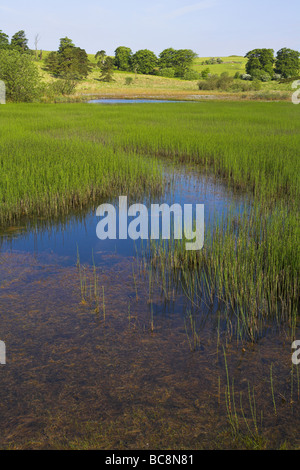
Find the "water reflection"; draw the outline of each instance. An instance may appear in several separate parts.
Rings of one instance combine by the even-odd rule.
[[[1,251],[5,252],[9,250],[22,251],[42,256],[43,253],[51,254],[63,257],[65,265],[74,265],[77,251],[80,252],[81,261],[85,263],[92,263],[92,253],[94,253],[96,263],[105,263],[105,254],[117,253],[122,256],[126,257],[135,255],[140,246],[140,241],[124,240],[99,240],[96,235],[96,228],[99,220],[96,216],[96,206],[80,213],[71,215],[63,220],[52,221],[38,220],[25,223],[20,228],[8,229],[1,234]],[[141,203],[149,207],[151,203],[161,204],[165,203],[170,204],[177,203],[181,205],[188,204],[205,204],[205,221],[206,227],[213,224],[215,219],[227,213],[233,205],[236,212],[244,209],[244,199],[240,196],[234,196],[225,185],[211,177],[201,175],[195,169],[183,168],[172,171],[166,168],[166,179],[168,183],[164,194],[157,196],[148,195],[140,202],[128,197],[128,204]],[[99,203],[108,202],[114,205],[118,211],[119,195],[116,198],[108,201],[99,201]]]

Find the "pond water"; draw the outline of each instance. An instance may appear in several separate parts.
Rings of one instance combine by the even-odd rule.
[[[134,243],[130,240],[99,240],[96,235],[96,229],[99,219],[96,215],[96,208],[94,207],[85,213],[70,218],[63,223],[59,222],[55,224],[42,220],[37,220],[33,229],[29,225],[11,232],[11,228],[6,232],[0,233],[1,252],[14,251],[23,251],[36,255],[54,254],[63,257],[63,264],[74,265],[77,247],[82,262],[92,262],[92,253],[96,252],[96,262],[105,262],[105,254],[117,253],[123,256],[134,256],[140,245],[139,241]],[[212,178],[201,176],[191,169],[187,169],[183,172],[179,169],[172,172],[166,168],[166,177],[169,182],[164,194],[139,201],[129,199],[127,204],[144,203],[150,212],[150,205],[155,203],[180,204],[183,208],[183,204],[205,204],[205,221],[206,225],[212,224],[215,217],[219,217],[228,211],[232,204],[236,204],[235,211],[243,210],[244,202],[242,197],[233,196],[227,188]],[[99,201],[99,204],[109,202],[115,206],[118,220],[118,198],[110,201]],[[99,252],[102,256],[97,256]]]
[[[100,241],[96,235],[97,218],[94,207],[81,214],[71,215],[64,220],[54,222],[42,220],[32,221],[20,227],[11,227],[1,232],[0,273],[1,311],[0,322],[1,340],[5,341],[7,350],[7,364],[1,368],[0,409],[0,447],[34,448],[173,449],[226,448],[232,445],[228,431],[228,411],[224,394],[227,378],[223,352],[218,342],[218,315],[215,308],[196,312],[195,322],[188,313],[193,307],[190,299],[174,284],[169,284],[166,291],[159,276],[142,258],[141,244],[130,241]],[[289,424],[299,418],[294,408],[282,405],[275,416],[272,403],[266,393],[271,364],[276,365],[276,373],[286,381],[290,370],[288,344],[283,344],[277,336],[262,338],[257,344],[247,345],[228,344],[226,351],[227,362],[236,388],[244,397],[244,412],[254,433],[257,426],[248,396],[248,383],[255,384],[255,397],[265,431],[276,442],[284,436],[295,439],[294,427]],[[181,167],[174,170],[166,169],[168,184],[165,194],[136,202],[155,202],[204,204],[206,228],[234,206],[236,213],[245,209],[245,197],[235,195],[220,181],[197,173],[194,169]],[[191,344],[195,324],[197,328],[197,348],[193,351]]]
[[[110,99],[106,98],[108,99],[100,99],[92,100],[88,101],[88,103],[97,104],[129,104],[154,103],[176,103],[183,102],[185,101],[167,100],[147,99]]]

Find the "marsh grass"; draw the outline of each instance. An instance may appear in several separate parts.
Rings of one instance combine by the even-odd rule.
[[[0,212],[13,212],[14,205],[22,207],[15,211],[19,214],[30,212],[28,206],[31,199],[39,212],[45,205],[58,206],[84,205],[86,199],[97,198],[101,194],[123,185],[131,192],[135,187],[136,178],[140,178],[139,189],[145,187],[150,178],[154,183],[161,169],[152,156],[164,157],[182,162],[195,162],[199,167],[225,179],[232,188],[249,192],[264,203],[285,199],[292,207],[299,204],[300,173],[298,153],[299,143],[299,110],[297,106],[283,103],[185,103],[109,106],[99,106],[82,104],[58,105],[8,105],[1,110],[1,196],[4,203]]]
[[[291,338],[295,335],[299,308],[299,290],[298,275],[300,268],[299,237],[300,233],[299,214],[299,131],[298,108],[286,105],[274,104],[254,106],[250,103],[244,106],[232,104],[226,106],[215,103],[202,105],[183,105],[181,116],[173,112],[172,137],[166,117],[171,109],[166,106],[158,119],[163,129],[162,133],[154,122],[147,132],[142,132],[143,120],[139,127],[139,140],[132,138],[130,128],[121,147],[129,150],[134,148],[143,153],[160,156],[168,161],[193,162],[206,172],[214,174],[233,189],[245,193],[245,208],[240,212],[233,207],[230,213],[214,223],[206,232],[205,246],[201,252],[186,253],[183,243],[166,243],[152,244],[150,252],[151,263],[161,272],[160,284],[167,299],[173,283],[180,284],[193,306],[201,310],[217,311],[220,307],[230,335],[240,342],[246,338],[254,342],[268,330],[286,328]],[[238,120],[238,110],[242,113],[243,119]],[[181,122],[180,132],[175,130]],[[141,112],[137,112],[141,117],[145,118]]]
[[[167,299],[171,298],[174,285],[182,287],[196,309],[215,313],[220,310],[229,336],[239,341],[246,338],[253,342],[275,323],[278,328],[287,327],[291,337],[295,334],[299,307],[299,289],[298,276],[300,268],[299,235],[300,168],[299,151],[300,144],[299,107],[284,103],[185,103],[109,106],[100,106],[84,104],[60,105],[11,105],[1,108],[0,174],[1,224],[13,224],[21,217],[50,216],[68,213],[100,202],[101,198],[112,199],[121,194],[143,195],[163,190],[163,163],[193,163],[203,172],[214,175],[231,189],[245,194],[245,210],[237,214],[234,208],[231,214],[218,221],[206,233],[205,247],[201,252],[187,253],[183,244],[165,244],[151,247],[151,264],[161,271],[162,289]],[[83,271],[81,289],[85,298],[88,289]],[[151,279],[149,287],[149,300],[151,305]]]
[[[114,197],[122,192],[136,194],[142,194],[146,191],[159,189],[162,185],[160,166],[156,160],[143,157],[134,152],[118,152],[102,143],[76,136],[71,121],[80,126],[80,117],[70,107],[69,116],[62,114],[58,107],[22,106],[9,106],[1,114],[1,132],[0,153],[1,157],[0,180],[0,196],[1,204],[0,215],[1,225],[12,224],[22,217],[49,217],[67,214],[71,211],[99,202],[105,197]]]
[[[297,241],[299,237],[299,225],[297,217],[285,209],[263,210],[257,204],[238,216],[233,215],[226,217],[218,224],[207,228],[204,247],[200,252],[186,252],[184,241],[153,244],[148,252],[148,260],[161,275],[159,282],[167,299],[172,285],[177,285],[189,301],[192,308],[203,318],[218,312],[221,316],[223,327],[226,325],[227,336],[230,340],[235,339],[238,343],[247,340],[255,342],[268,331],[284,331],[291,338],[295,337],[299,307],[299,289],[298,278],[300,257]]]
[[[186,313],[186,317],[184,320],[185,325],[185,329],[189,345],[191,351],[195,351],[199,348],[201,343],[199,333],[198,335],[196,321],[192,314],[190,310],[189,309]]]

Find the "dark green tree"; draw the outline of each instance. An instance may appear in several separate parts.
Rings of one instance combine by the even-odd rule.
[[[275,59],[274,58],[274,49],[255,49],[248,52],[245,56],[248,60],[246,66],[246,73],[252,75],[253,70],[260,70],[264,71],[272,76],[274,71],[273,67]]]
[[[101,71],[100,80],[104,82],[110,82],[114,81],[113,77],[114,63],[114,58],[107,56],[102,62],[98,61],[98,65]]]
[[[58,76],[60,72],[60,68],[59,53],[54,51],[53,51],[49,53],[45,60],[45,69],[52,74],[56,76]]]
[[[131,70],[132,63],[132,51],[129,47],[119,46],[115,51],[115,65],[117,69],[123,71],[127,71]]]
[[[279,74],[284,78],[295,77],[299,75],[300,65],[300,52],[298,51],[286,48],[282,48],[277,52],[275,68],[275,72]]]
[[[60,43],[58,51],[60,53],[62,53],[66,48],[75,47],[74,43],[73,42],[70,38],[66,37],[60,39]]]
[[[74,47],[65,47],[58,53],[59,61],[59,76],[63,78],[70,78],[77,79],[81,78],[78,70],[79,66],[78,58]]]
[[[176,65],[176,50],[172,48],[168,48],[164,50],[159,54],[159,66],[161,69],[166,68],[174,68]]]
[[[95,55],[95,59],[97,60],[97,66],[100,67],[102,63],[103,64],[106,57],[106,52],[103,50],[98,51]]]
[[[8,49],[10,45],[9,42],[9,36],[6,34],[1,30],[0,31],[0,49]]]
[[[190,68],[193,63],[194,59],[198,56],[197,55],[196,53],[189,49],[181,49],[176,51],[174,67],[176,72],[176,76],[181,77],[183,77]]]
[[[88,56],[85,50],[78,47],[75,47],[71,39],[67,38],[60,39],[60,46],[57,52],[51,52],[45,60],[45,66],[47,70],[55,76],[71,80],[75,80],[85,78],[91,70],[91,65],[89,61]]]
[[[28,43],[28,39],[27,39],[24,31],[22,30],[13,35],[11,41],[11,46],[12,48],[21,52],[25,52],[29,50],[27,43]]]
[[[171,68],[175,69],[175,73],[177,77],[184,77],[189,71],[194,60],[198,55],[190,49],[184,49],[176,50],[172,48],[168,48],[161,52],[159,56],[159,65],[161,69],[167,68]]]
[[[143,49],[145,50],[140,50],[135,53],[132,57],[132,67],[133,71],[135,71],[140,74],[154,74],[156,66],[157,66],[158,62],[158,60],[155,54],[151,51],[147,49]]]

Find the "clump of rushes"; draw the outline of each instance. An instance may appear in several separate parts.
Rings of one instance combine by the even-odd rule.
[[[294,214],[282,205],[271,211],[255,202],[248,210],[238,216],[228,215],[207,230],[204,247],[201,251],[186,252],[184,241],[152,244],[148,253],[149,261],[166,279],[166,272],[174,284],[179,284],[194,309],[196,308],[203,315],[208,312],[221,314],[228,327],[228,333],[238,341],[249,339],[254,342],[270,327],[285,325],[289,330],[291,338],[295,335],[299,305],[299,290],[298,275],[300,268],[299,243],[300,230],[298,221]]]

